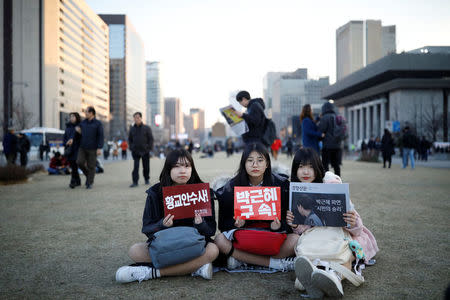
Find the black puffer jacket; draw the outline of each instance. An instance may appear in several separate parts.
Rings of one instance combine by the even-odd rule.
[[[66,145],[67,141],[71,139],[73,139],[72,148],[70,155],[66,158],[70,161],[75,161],[77,160],[78,152],[80,146],[81,136],[75,129],[76,126],[79,126],[79,123],[75,124],[68,122],[66,125],[66,127],[63,140],[64,145]]]
[[[326,134],[322,142],[323,144],[323,148],[328,149],[339,149],[341,142],[336,142],[336,138],[334,136],[334,129],[336,125],[336,121],[335,120],[336,116],[333,105],[329,102],[325,102],[322,107],[322,116],[319,124],[317,129],[321,132]]]
[[[247,107],[247,112],[242,115],[247,124],[249,129],[249,131],[242,136],[244,141],[245,142],[250,140],[254,140],[258,139],[262,141],[262,137],[264,133],[264,127],[266,118],[264,113],[265,105],[263,99],[259,98],[254,98],[256,99],[251,99]]]
[[[151,241],[155,232],[168,228],[163,225],[164,213],[164,208],[162,191],[160,183],[157,183],[146,191],[147,197],[143,217],[143,223],[142,232],[149,238],[148,241]],[[173,220],[173,227],[180,226],[187,226],[196,228],[200,234],[204,235],[210,242],[210,237],[214,235],[216,230],[215,212],[214,203],[215,195],[213,191],[210,191],[212,216],[207,217],[203,217],[203,222],[199,224],[194,224],[194,218]]]
[[[135,123],[130,129],[128,141],[129,142],[130,150],[134,153],[140,155],[144,155],[148,153],[152,150],[153,146],[153,137],[152,132],[150,127],[144,124],[139,125],[138,127]]]
[[[235,180],[231,179],[222,187],[217,189],[216,194],[219,204],[219,230],[222,232],[238,228],[233,224],[235,223],[234,216],[234,194]],[[286,223],[286,213],[289,208],[289,180],[285,177],[272,173],[272,183],[265,186],[279,186],[281,189],[281,226],[278,232],[289,230],[291,229]],[[270,223],[273,221],[264,221],[246,220],[244,228],[248,228],[255,227],[256,222],[260,228],[261,223],[266,223],[265,228],[270,229]]]

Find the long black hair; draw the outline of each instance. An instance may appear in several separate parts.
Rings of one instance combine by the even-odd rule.
[[[315,176],[314,183],[323,183],[323,179],[325,172],[321,161],[318,154],[314,149],[308,147],[306,148],[302,148],[298,150],[295,154],[292,164],[291,173],[291,182],[301,182],[297,175],[298,170],[300,165],[311,165],[314,170]]]
[[[79,124],[81,121],[81,117],[79,113],[77,112],[71,112],[69,115],[69,117],[73,115],[74,117],[75,115],[76,121],[75,125]],[[69,121],[70,123],[70,120]]]
[[[203,183],[198,174],[195,167],[193,159],[190,153],[183,149],[175,149],[168,154],[165,161],[164,165],[159,178],[161,185],[161,187],[170,186],[174,183],[170,175],[172,167],[173,169],[181,158],[184,161],[189,163],[192,169],[190,177],[187,184]]]
[[[234,176],[235,186],[249,186],[249,177],[246,170],[245,165],[248,158],[253,151],[254,151],[261,155],[265,158],[267,165],[266,169],[263,176],[263,185],[268,186],[272,184],[271,162],[269,153],[267,149],[263,144],[259,143],[252,143],[247,145],[244,150],[241,159],[240,163],[239,168],[235,177]]]

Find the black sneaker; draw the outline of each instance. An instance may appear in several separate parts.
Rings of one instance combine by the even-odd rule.
[[[92,185],[90,184],[86,184],[86,189],[92,189]]]
[[[136,187],[139,185],[136,183],[132,183],[129,187],[131,188]]]
[[[147,185],[151,184],[150,183],[148,179],[146,180],[145,181],[146,186]]]

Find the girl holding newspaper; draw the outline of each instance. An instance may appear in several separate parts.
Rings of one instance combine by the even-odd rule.
[[[338,272],[325,263],[326,267],[325,270],[317,267],[313,262],[311,257],[303,256],[299,256],[295,262],[296,280],[296,288],[307,291],[310,298],[321,298],[325,295],[333,297],[343,296],[343,290],[341,282],[343,275],[357,285],[363,282],[362,276],[352,276],[356,274],[350,272],[355,257],[351,256],[345,263],[342,263],[343,269],[334,264],[341,272]],[[325,173],[318,155],[312,148],[302,148],[296,152],[292,165],[291,174],[291,182],[320,183],[342,183],[340,177],[330,172]],[[368,229],[363,226],[360,215],[353,209],[343,214],[344,221],[350,225],[349,227],[339,228],[335,228],[339,231],[348,232],[353,240],[357,240],[362,247],[365,253],[364,259],[366,262],[372,258],[378,250],[377,244],[373,235]],[[294,224],[294,214],[288,210],[286,219],[289,226],[298,234],[310,234],[313,230],[310,225],[298,224]],[[299,239],[296,249],[297,254],[302,251],[300,251],[302,239]]]

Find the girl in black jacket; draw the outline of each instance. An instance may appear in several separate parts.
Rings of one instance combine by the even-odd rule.
[[[162,171],[160,175],[160,183],[153,186],[147,191],[147,198],[145,208],[143,215],[143,223],[142,232],[149,238],[147,242],[134,244],[129,251],[129,255],[133,261],[140,263],[151,263],[149,249],[149,245],[155,232],[171,227],[182,226],[191,226],[197,229],[200,234],[204,235],[207,241],[211,241],[210,237],[215,234],[216,226],[214,208],[214,202],[211,198],[211,204],[212,216],[208,217],[202,217],[196,213],[194,218],[174,220],[174,215],[170,214],[164,217],[164,212],[162,188],[166,186],[202,183],[202,182],[195,168],[192,156],[185,149],[177,149],[168,154]],[[206,279],[212,279],[212,266],[211,262],[217,258],[219,252],[217,246],[213,243],[207,242],[205,251],[203,255],[187,262],[159,269],[146,266],[125,266],[118,269],[116,273],[116,281],[124,283],[135,281],[139,281],[157,278],[163,276],[173,276],[189,274],[201,276]],[[214,196],[213,191],[210,196]]]
[[[221,252],[228,256],[227,263],[228,268],[232,269],[240,267],[244,263],[258,265],[286,271],[294,270],[294,259],[289,257],[294,256],[294,246],[299,238],[294,234],[288,234],[282,245],[278,254],[273,256],[255,254],[234,248],[232,241],[235,229],[250,228],[268,231],[277,232],[281,234],[287,230],[285,218],[288,207],[289,195],[289,183],[288,179],[272,172],[271,169],[270,157],[266,147],[259,143],[252,143],[247,146],[243,153],[237,175],[225,184],[222,188],[218,189],[216,193],[219,203],[219,229],[222,233],[215,237],[215,242]],[[238,218],[234,218],[234,186],[279,186],[281,189],[281,220],[267,221],[245,220]]]

